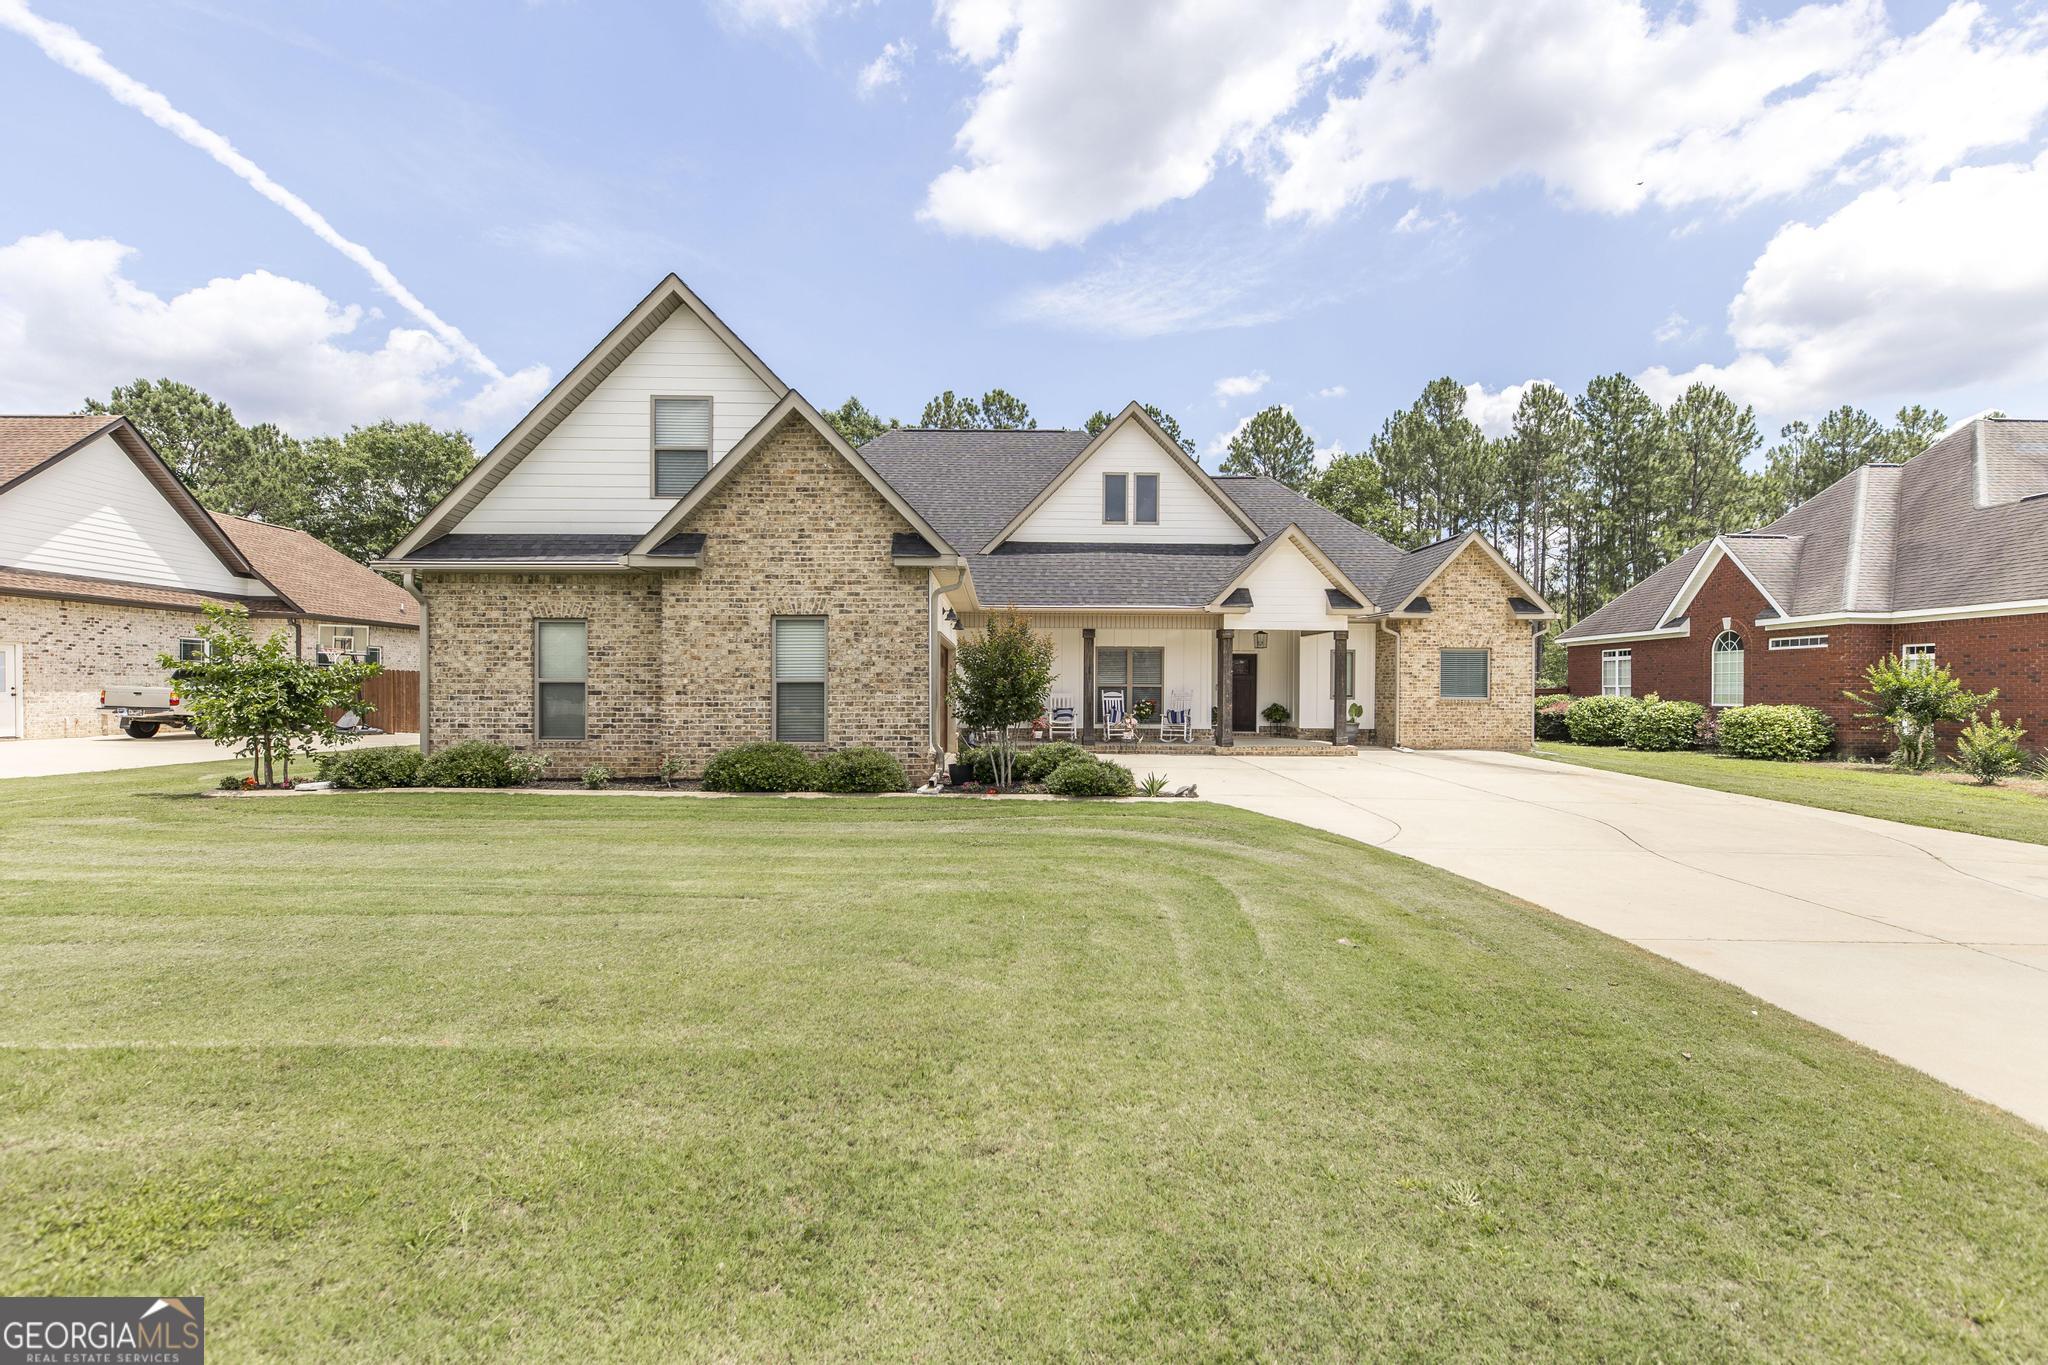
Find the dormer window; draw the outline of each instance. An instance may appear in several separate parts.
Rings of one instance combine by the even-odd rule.
[[[1159,476],[1155,473],[1139,473],[1134,476],[1135,492],[1134,521],[1139,524],[1157,524],[1159,519],[1158,510]]]
[[[1103,475],[1103,523],[1108,524],[1126,524],[1129,520],[1128,495],[1129,475],[1122,473],[1112,473]]]
[[[711,432],[711,402],[710,398],[658,397],[653,400],[652,469],[652,496],[681,498],[707,473]]]

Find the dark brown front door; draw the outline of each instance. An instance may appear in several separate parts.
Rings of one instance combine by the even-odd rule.
[[[1250,733],[1257,729],[1257,656],[1249,654],[1232,654],[1232,673],[1233,681],[1231,726],[1234,731]]]

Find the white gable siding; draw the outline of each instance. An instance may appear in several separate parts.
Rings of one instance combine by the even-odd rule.
[[[0,495],[0,566],[224,594],[267,595],[269,590],[254,580],[234,576],[109,434]]]
[[[1133,421],[1118,429],[1045,501],[1009,539],[1033,542],[1138,542],[1192,544],[1249,544],[1251,539],[1202,488],[1188,458],[1164,448]],[[1102,475],[1114,472],[1159,473],[1159,524],[1103,524]],[[1135,492],[1131,493],[1130,513],[1135,516]]]
[[[450,531],[470,533],[644,533],[677,501],[650,496],[652,399],[657,396],[703,396],[712,399],[712,462],[718,460],[765,415],[776,400],[766,384],[691,311],[684,307],[656,329]]]
[[[1272,547],[1240,585],[1251,592],[1252,608],[1229,619],[1232,625],[1242,630],[1327,629],[1342,624],[1342,617],[1331,615],[1326,591],[1333,585],[1322,572],[1289,538]]]

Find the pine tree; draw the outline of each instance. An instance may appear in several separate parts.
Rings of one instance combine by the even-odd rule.
[[[1673,401],[1664,416],[1671,448],[1675,496],[1660,526],[1663,557],[1672,558],[1702,539],[1751,525],[1758,508],[1756,482],[1745,466],[1761,443],[1752,407],[1740,407],[1718,387],[1698,382]]]
[[[1285,405],[1274,405],[1255,414],[1229,441],[1227,455],[1220,468],[1221,473],[1264,475],[1298,491],[1306,489],[1314,477],[1314,443]]]

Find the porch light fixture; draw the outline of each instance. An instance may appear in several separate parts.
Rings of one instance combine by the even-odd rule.
[[[1268,640],[1267,632],[1263,631],[1257,631],[1254,635],[1254,641],[1255,649],[1263,650],[1267,648]]]
[[[944,612],[944,619],[948,624],[957,628],[960,624],[960,619],[957,613],[952,607],[948,606]]]

